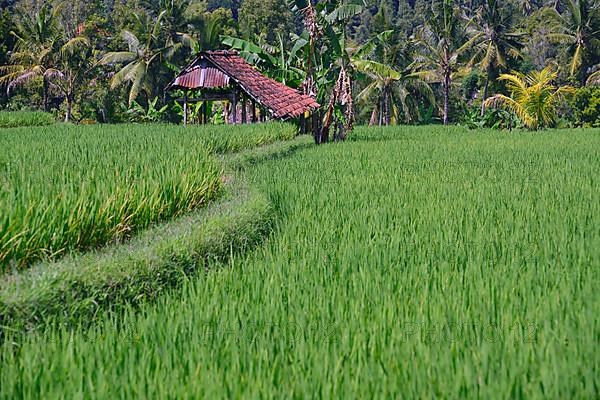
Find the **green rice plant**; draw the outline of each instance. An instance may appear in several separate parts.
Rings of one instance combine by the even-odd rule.
[[[0,111],[0,128],[7,128],[31,126],[53,125],[56,122],[54,116],[48,113],[36,111]]]
[[[248,186],[242,172],[258,163],[288,155],[300,148],[313,145],[312,138],[304,137],[294,141],[279,142],[272,145],[248,150],[223,157],[227,179],[225,195],[203,208],[145,230],[125,244],[116,244],[83,254],[78,254],[55,261],[37,264],[30,269],[0,278],[0,343],[8,332],[27,333],[54,323],[69,326],[83,326],[92,324],[98,312],[108,310],[115,311],[144,303],[156,298],[166,291],[180,286],[192,276],[206,269],[217,260],[226,261],[232,254],[240,254],[261,242],[272,228],[274,217],[270,203],[264,194]]]
[[[0,269],[5,271],[22,268],[39,259],[54,259],[73,250],[84,250],[108,243],[127,239],[135,232],[156,222],[175,217],[201,206],[218,194],[221,187],[221,166],[211,155],[216,152],[236,151],[293,136],[295,132],[291,125],[274,124],[245,129],[238,127],[183,127],[163,125],[102,125],[81,127],[59,126],[0,131],[0,242]]]
[[[217,269],[189,280],[184,287],[148,304],[118,313],[99,313],[92,328],[53,326],[19,340],[9,340],[0,345],[0,397],[5,398],[164,398],[558,398],[597,398],[599,355],[597,351],[600,321],[598,286],[600,279],[600,130],[577,130],[503,133],[454,127],[398,127],[383,129],[358,128],[352,141],[308,148],[285,158],[262,163],[248,172],[251,183],[266,194],[279,217],[269,241],[251,253],[231,257]]]

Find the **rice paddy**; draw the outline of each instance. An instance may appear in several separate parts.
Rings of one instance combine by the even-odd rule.
[[[599,385],[600,299],[598,295],[600,252],[600,130],[527,133],[469,132],[461,128],[406,127],[383,129],[359,128],[350,142],[304,149],[286,158],[265,162],[246,172],[253,185],[267,195],[278,215],[277,226],[265,245],[246,255],[235,257],[153,303],[118,314],[103,313],[94,327],[74,329],[55,327],[0,346],[0,398],[331,398],[597,398]],[[185,134],[172,139],[186,143]]]
[[[221,186],[221,166],[213,156],[217,152],[235,151],[295,136],[295,129],[289,125],[273,124],[247,129],[220,127],[185,129],[175,126],[152,126],[136,125],[80,127],[69,126],[9,129],[0,131],[0,251],[0,272],[22,268],[39,259],[54,259],[74,250],[83,250],[128,238],[135,232],[153,223],[178,216],[202,205],[219,194]]]

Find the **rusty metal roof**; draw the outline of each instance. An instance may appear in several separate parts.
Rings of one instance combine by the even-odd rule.
[[[298,91],[265,76],[248,63],[234,51],[213,51],[202,53],[167,86],[167,90],[172,88],[191,89],[206,89],[227,87],[233,81],[249,96],[272,113],[274,117],[283,120],[297,117],[307,112],[311,112],[321,107],[313,98],[302,94]]]
[[[218,69],[213,67],[207,67],[203,68],[199,65],[196,65],[176,77],[171,86],[190,89],[207,88],[214,88],[227,87],[229,84],[229,76],[225,74]]]

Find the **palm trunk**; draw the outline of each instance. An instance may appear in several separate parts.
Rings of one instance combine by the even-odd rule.
[[[72,112],[73,100],[72,95],[67,95],[66,100],[66,107],[65,122],[68,123],[71,121],[72,116]]]
[[[378,113],[378,106],[375,106],[373,109],[370,119],[369,124],[369,126],[372,126],[376,124],[377,123]]]
[[[445,73],[444,80],[443,91],[444,89],[444,101],[443,120],[443,124],[446,125],[448,124],[449,108],[449,104],[450,88],[451,80],[450,73],[446,71]]]
[[[43,107],[45,112],[49,112],[49,84],[47,79],[45,75],[43,78],[42,94],[43,102]]]
[[[379,126],[381,127],[383,124],[384,103],[384,101],[383,96],[380,100],[379,113]]]
[[[390,126],[391,122],[390,103],[390,100],[387,92],[386,90],[385,97],[385,124],[386,126]]]
[[[488,67],[486,73],[486,75],[483,93],[481,108],[481,116],[483,117],[485,113],[485,100],[487,99],[488,95],[489,86],[491,70],[489,66]]]
[[[585,87],[587,82],[587,65],[585,57],[583,57],[581,61],[580,71],[580,83],[581,87]]]

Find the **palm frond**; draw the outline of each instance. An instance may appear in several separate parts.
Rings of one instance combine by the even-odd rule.
[[[600,86],[600,69],[589,76],[587,80],[586,85],[591,86]]]
[[[100,64],[104,65],[111,64],[127,63],[132,61],[136,59],[137,54],[132,52],[109,52],[104,55],[100,61]]]
[[[389,66],[375,61],[360,59],[353,59],[352,63],[356,69],[367,74],[371,74],[384,79],[398,80],[402,77],[400,73]]]
[[[132,84],[129,95],[129,105],[136,99],[140,92],[144,87],[146,78],[147,66],[145,62],[141,61],[136,63],[134,68],[128,73],[126,79],[131,81]]]
[[[134,53],[138,53],[140,49],[140,42],[136,35],[130,31],[128,30],[124,30],[120,33],[122,37],[128,45],[129,49],[129,52]]]

